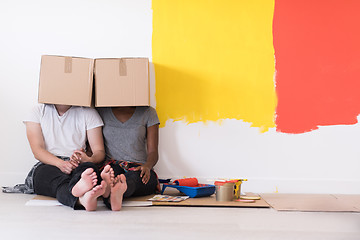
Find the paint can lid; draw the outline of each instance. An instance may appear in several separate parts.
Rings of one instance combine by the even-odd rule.
[[[232,180],[228,180],[230,181],[215,181],[214,185],[217,186],[232,185],[238,181]]]

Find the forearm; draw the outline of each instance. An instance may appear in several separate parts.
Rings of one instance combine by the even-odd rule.
[[[55,156],[46,150],[44,149],[37,149],[33,151],[34,157],[41,162],[45,164],[51,165],[59,168],[61,167],[59,167],[63,160]]]
[[[96,164],[101,162],[103,161],[105,157],[105,153],[104,150],[96,150],[98,151],[93,151],[93,154],[89,157],[89,161]]]
[[[148,152],[147,160],[145,164],[143,164],[151,169],[155,166],[158,161],[158,153],[156,152],[150,152],[149,154]]]
[[[33,154],[36,159],[45,164],[51,165],[55,166],[59,168],[63,160],[58,158],[54,155],[52,154],[48,151],[46,149],[41,127],[39,123],[31,122],[26,122],[26,131],[28,140]]]
[[[147,152],[148,150],[147,160],[145,164],[144,165],[150,168],[150,169],[154,167],[156,164],[158,160],[158,126],[157,124],[147,128],[148,133],[147,136]]]
[[[89,146],[91,150],[92,154],[89,158],[88,156],[88,161],[96,164],[101,162],[103,161],[105,157],[105,153],[103,139],[102,131],[102,127],[99,127],[88,130],[87,129],[87,134],[88,138]]]

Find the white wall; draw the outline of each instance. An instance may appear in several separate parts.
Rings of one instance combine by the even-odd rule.
[[[30,1],[24,0],[15,1],[7,0],[0,0],[0,7],[0,79],[1,83],[0,92],[0,109],[2,109],[2,115],[0,127],[1,136],[0,148],[2,155],[0,167],[0,185],[14,184],[23,181],[28,171],[35,161],[28,145],[22,120],[31,107],[37,103],[38,84],[41,55],[45,54],[64,55],[95,58],[99,57],[114,57],[135,56],[151,57],[152,19],[151,1],[137,0],[128,1],[124,0],[62,0],[57,1],[35,0]]]
[[[160,140],[161,144],[160,153],[163,161],[159,165],[160,172],[168,176],[195,176],[205,180],[217,177],[248,178],[250,181],[243,183],[243,191],[262,192],[305,193],[360,193],[359,181],[360,153],[357,141],[360,135],[360,125],[346,126],[336,126],[322,127],[318,130],[310,133],[293,135],[279,133],[272,129],[268,133],[260,134],[256,128],[250,128],[248,123],[244,123],[240,121],[227,119],[221,124],[211,122],[206,125],[199,123],[187,125],[179,122],[171,123],[161,130]]]
[[[35,162],[32,155],[25,136],[25,128],[21,122],[24,115],[37,101],[37,90],[41,55],[45,54],[66,55],[96,58],[103,57],[140,56],[151,58],[152,19],[151,0],[81,0],[44,1],[36,0],[30,1],[22,0],[18,1],[2,0],[0,4],[0,79],[1,83],[0,94],[0,107],[2,111],[0,147],[2,155],[0,162],[0,185],[12,185],[23,181],[28,171]],[[226,119],[222,124],[211,122],[190,124],[168,121],[165,127],[160,129],[160,160],[156,168],[160,177],[197,177],[204,182],[217,177],[247,178],[250,180],[243,184],[243,191],[262,192],[353,193],[360,193],[360,175],[358,171],[360,167],[360,148],[356,145],[360,135],[360,125],[322,127],[318,130],[308,133],[295,135],[279,133],[272,129],[263,135],[255,128],[251,128],[249,123]],[[152,68],[151,77],[151,104],[155,106],[154,73]]]

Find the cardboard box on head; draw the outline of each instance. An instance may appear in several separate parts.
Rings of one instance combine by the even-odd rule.
[[[99,107],[122,106],[150,106],[149,67],[149,58],[126,58],[104,59],[94,59],[74,57],[42,55],[38,99],[39,103],[56,104],[70,105],[90,107],[94,106]]]
[[[116,106],[150,106],[150,95],[149,72],[149,58],[117,58],[115,59],[95,59],[95,68],[94,72],[95,78],[95,107]]]
[[[41,65],[39,85],[39,92],[38,99],[39,103],[56,104],[83,106],[88,107],[93,106],[93,75],[94,59],[74,57],[57,56],[43,55],[41,61]]]

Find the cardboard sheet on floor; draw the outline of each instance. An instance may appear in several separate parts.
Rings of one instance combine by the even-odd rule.
[[[360,195],[356,195],[320,194],[283,194],[276,193],[272,194],[261,194],[261,196],[270,206],[279,211],[304,211],[317,212],[315,211],[324,212],[360,212]]]
[[[26,202],[25,206],[61,206],[63,205],[54,198],[40,195],[36,195],[34,198]],[[148,201],[124,201],[123,203],[123,207],[139,207],[152,206],[152,202]],[[99,200],[98,203],[98,207],[103,206],[105,206],[102,200]]]
[[[256,201],[252,203],[240,202],[235,201],[223,202],[216,201],[215,195],[207,197],[193,198],[189,198],[183,201],[179,202],[152,202],[147,200],[155,195],[147,195],[149,196],[136,197],[128,198],[124,200],[123,206],[170,206],[207,207],[246,207],[265,208],[269,208],[270,206],[267,202],[262,199]],[[28,201],[27,206],[57,206],[62,205],[54,198],[38,195],[36,195],[32,200]],[[250,193],[246,193],[246,196],[259,196],[256,194]],[[168,192],[165,194],[175,195],[175,193]],[[102,201],[99,201],[98,205],[102,205]]]
[[[270,208],[269,204],[262,199],[256,201],[252,203],[233,201],[222,202],[216,201],[215,195],[213,195],[208,197],[190,198],[180,202],[158,202],[154,201],[152,206],[167,206],[200,207],[245,207],[266,208]],[[127,200],[136,201],[144,201],[152,197],[154,195],[149,195],[151,196],[138,197],[130,198]],[[250,193],[246,193],[247,196],[259,196],[256,194]],[[175,195],[168,192],[164,194]]]

